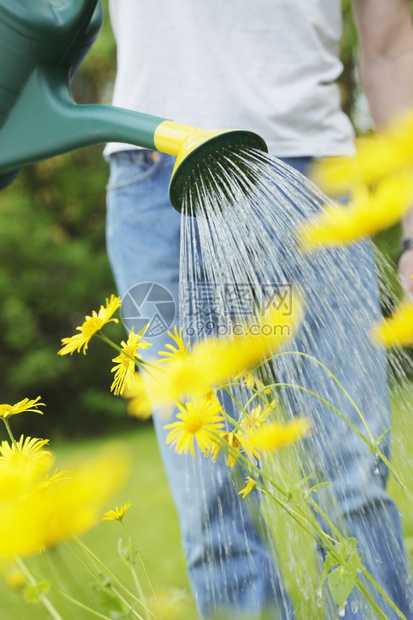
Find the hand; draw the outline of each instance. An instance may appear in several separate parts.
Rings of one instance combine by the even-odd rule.
[[[413,249],[410,249],[402,253],[398,266],[399,273],[405,292],[405,297],[407,300],[410,292],[410,301],[413,301]]]

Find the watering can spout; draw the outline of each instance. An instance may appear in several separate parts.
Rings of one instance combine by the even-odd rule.
[[[96,104],[76,104],[70,90],[66,69],[47,65],[37,66],[25,86],[24,91],[18,100],[0,132],[0,173],[5,174],[17,168],[83,147],[113,141],[134,143],[147,148],[155,148],[153,140],[154,130],[164,119],[112,106]]]

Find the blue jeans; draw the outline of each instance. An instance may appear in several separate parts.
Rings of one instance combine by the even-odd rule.
[[[294,611],[277,566],[266,529],[253,509],[256,499],[240,500],[230,471],[222,459],[214,463],[200,455],[195,457],[176,454],[165,442],[164,419],[154,411],[154,424],[171,491],[178,513],[190,582],[201,618],[228,617],[251,620],[265,617],[285,620],[294,618]],[[333,484],[318,492],[315,499],[344,533],[357,538],[364,565],[408,618],[413,618],[409,605],[412,597],[407,585],[409,568],[405,553],[398,509],[385,491],[387,471],[353,431],[321,402],[316,414],[315,435],[307,440],[309,473],[314,481],[330,479]],[[384,355],[368,343],[367,322],[380,314],[372,254],[366,244],[357,244],[337,256],[338,270],[335,274],[326,273],[321,262],[310,263],[311,279],[300,284],[306,289],[308,311],[295,347],[321,360],[339,379],[363,412],[374,437],[380,436],[390,425],[389,402]],[[167,288],[179,305],[180,215],[170,206],[167,189],[174,163],[172,156],[142,150],[119,153],[111,157],[111,170],[107,196],[107,247],[119,295],[123,297],[136,283],[155,282]],[[356,411],[342,391],[326,384],[324,371],[309,360],[300,361],[291,357],[276,368],[278,378],[290,383],[295,379],[302,385],[330,401],[360,429],[364,430]],[[355,273],[365,298],[356,297],[351,315],[333,301],[339,276],[344,284]],[[285,388],[283,392],[284,408],[292,415],[306,411],[306,401],[313,397]],[[360,595],[354,590],[347,603],[344,616],[357,619],[374,618]],[[165,332],[151,341],[150,356],[162,349],[169,339]],[[290,255],[285,277],[302,280],[300,264],[294,265]],[[320,321],[320,299],[330,299],[334,311]],[[309,160],[305,158],[286,161],[304,173]],[[287,263],[280,240],[274,239],[280,248],[277,260]],[[390,620],[397,617],[389,607],[379,603]],[[389,439],[387,435],[380,448],[389,456]]]

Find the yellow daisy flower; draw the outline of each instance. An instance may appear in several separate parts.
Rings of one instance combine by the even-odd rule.
[[[271,402],[264,405],[264,407],[261,403],[247,413],[246,411],[241,423],[241,427],[246,431],[252,427],[259,427],[275,409],[277,402],[276,400],[272,400]]]
[[[99,455],[86,461],[71,469],[67,476],[35,493],[30,494],[20,501],[16,501],[16,497],[5,497],[0,494],[0,560],[5,560],[14,554],[23,557],[36,553],[41,549],[58,543],[74,536],[80,536],[99,522],[107,501],[124,482],[129,469],[129,459],[124,450],[111,448],[104,451]]]
[[[284,424],[279,422],[271,422],[263,425],[257,429],[250,430],[248,434],[248,444],[252,447],[265,452],[274,452],[303,438],[309,434],[311,427],[311,422],[306,418],[297,418]]]
[[[75,352],[80,352],[83,346],[83,352],[85,355],[89,342],[93,335],[99,331],[103,326],[109,322],[118,322],[117,318],[111,318],[114,313],[121,305],[121,299],[112,294],[109,300],[106,298],[106,306],[101,305],[98,313],[92,310],[92,316],[86,316],[84,323],[76,328],[80,333],[70,337],[62,339],[62,349],[58,351],[59,355],[71,354]]]
[[[0,468],[11,465],[16,462],[25,462],[29,461],[43,460],[47,457],[49,463],[51,454],[49,451],[43,450],[43,447],[49,443],[49,439],[41,439],[21,436],[20,439],[14,444],[10,444],[6,441],[2,441],[0,445]]]
[[[63,477],[67,474],[67,470],[60,470],[56,469],[52,474],[46,474],[45,478],[38,483],[33,489],[33,493],[39,492],[51,486],[57,482],[63,479]]]
[[[122,350],[118,356],[112,359],[113,362],[117,362],[117,365],[112,368],[111,372],[115,372],[115,377],[110,389],[116,395],[121,395],[126,387],[131,381],[136,369],[136,364],[138,359],[141,359],[141,355],[137,353],[138,349],[147,349],[151,344],[143,340],[142,336],[146,330],[147,326],[145,326],[138,334],[134,334],[133,327],[129,334],[127,342],[121,341]]]
[[[252,390],[255,389],[259,391],[263,391],[263,393],[267,394],[271,393],[271,388],[265,386],[261,380],[255,375],[251,371],[243,369],[245,370],[242,370],[234,376],[234,381],[241,381],[248,387]]]
[[[332,247],[350,243],[362,238],[371,236],[391,226],[400,221],[413,202],[413,175],[406,173],[401,173],[384,179],[374,190],[360,189],[354,191],[353,198],[347,206],[341,206],[333,204],[328,205],[320,215],[302,223],[297,232],[298,240],[303,250],[306,251],[321,247]]]
[[[13,405],[5,404],[0,404],[0,418],[6,419],[13,415],[15,415],[24,412],[34,412],[39,413],[43,415],[43,412],[36,407],[42,406],[46,406],[42,403],[38,402],[41,398],[40,396],[35,399],[31,400],[26,398]]]
[[[314,168],[313,178],[320,187],[329,194],[342,195],[362,181],[369,185],[377,183],[381,179],[398,171],[411,167],[413,163],[413,110],[402,115],[396,116],[385,131],[358,139],[356,145],[357,156],[353,158],[329,158],[320,162]]]
[[[129,400],[127,407],[127,411],[129,415],[145,420],[149,418],[152,414],[152,406],[148,396],[143,377],[140,372],[134,372],[129,381],[122,395]]]
[[[246,324],[244,334],[230,338],[211,338],[194,343],[191,356],[173,358],[165,369],[162,379],[162,388],[155,382],[150,382],[150,398],[155,404],[163,405],[180,400],[186,396],[191,396],[206,392],[209,388],[223,384],[242,369],[255,367],[259,362],[287,344],[294,336],[300,323],[303,312],[303,303],[296,292],[293,310],[289,316],[284,316],[281,310],[272,308],[263,316],[259,317],[254,323]]]
[[[166,444],[176,445],[175,449],[178,454],[190,452],[193,457],[195,455],[194,448],[194,438],[196,441],[202,453],[207,450],[214,436],[223,426],[223,418],[220,414],[221,406],[216,402],[199,398],[188,402],[185,405],[177,404],[180,411],[176,416],[178,421],[165,425],[164,429],[171,429],[167,437]]]
[[[164,346],[169,350],[167,351],[160,351],[158,355],[164,356],[165,359],[160,359],[159,362],[162,363],[169,363],[172,359],[181,358],[185,358],[191,355],[189,348],[189,343],[185,343],[182,336],[183,330],[182,326],[179,330],[174,325],[174,331],[172,334],[169,330],[168,334],[172,339],[175,342],[176,346],[168,343]]]
[[[23,571],[16,566],[15,566],[7,570],[5,577],[5,582],[7,586],[11,589],[16,590],[22,589],[27,583],[27,579]]]
[[[234,432],[221,432],[219,440],[211,444],[205,454],[206,457],[212,452],[212,460],[215,461],[222,448],[227,449],[228,454],[227,457],[227,464],[229,467],[233,467],[237,461],[238,455],[243,446],[242,439],[240,435]]]
[[[246,479],[246,485],[238,494],[242,496],[243,500],[257,485],[255,480],[248,476]]]
[[[2,441],[0,445],[0,496],[4,498],[15,496],[23,496],[28,493],[32,492],[34,488],[49,469],[54,459],[53,454],[49,451],[44,449],[44,446],[48,444],[47,440],[21,436],[15,444],[10,444],[6,441]]]
[[[413,303],[410,301],[402,301],[395,310],[392,316],[388,319],[384,319],[377,323],[373,330],[372,336],[374,341],[378,344],[386,347],[397,346],[408,346],[413,344]]]
[[[116,509],[105,512],[102,518],[103,521],[113,521],[117,520],[122,521],[123,518],[125,514],[131,505],[131,502],[127,502],[125,505],[120,508],[119,509],[116,505]]]

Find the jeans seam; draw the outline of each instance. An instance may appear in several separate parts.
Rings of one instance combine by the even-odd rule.
[[[114,183],[109,182],[106,187],[108,192],[117,190],[125,188],[130,186],[139,185],[156,174],[158,171],[162,163],[161,158],[157,161],[152,161],[150,166],[146,170],[130,179]],[[111,162],[111,166],[119,166],[124,165],[131,166],[135,166],[134,162],[126,163],[122,162],[122,163],[112,160]]]

